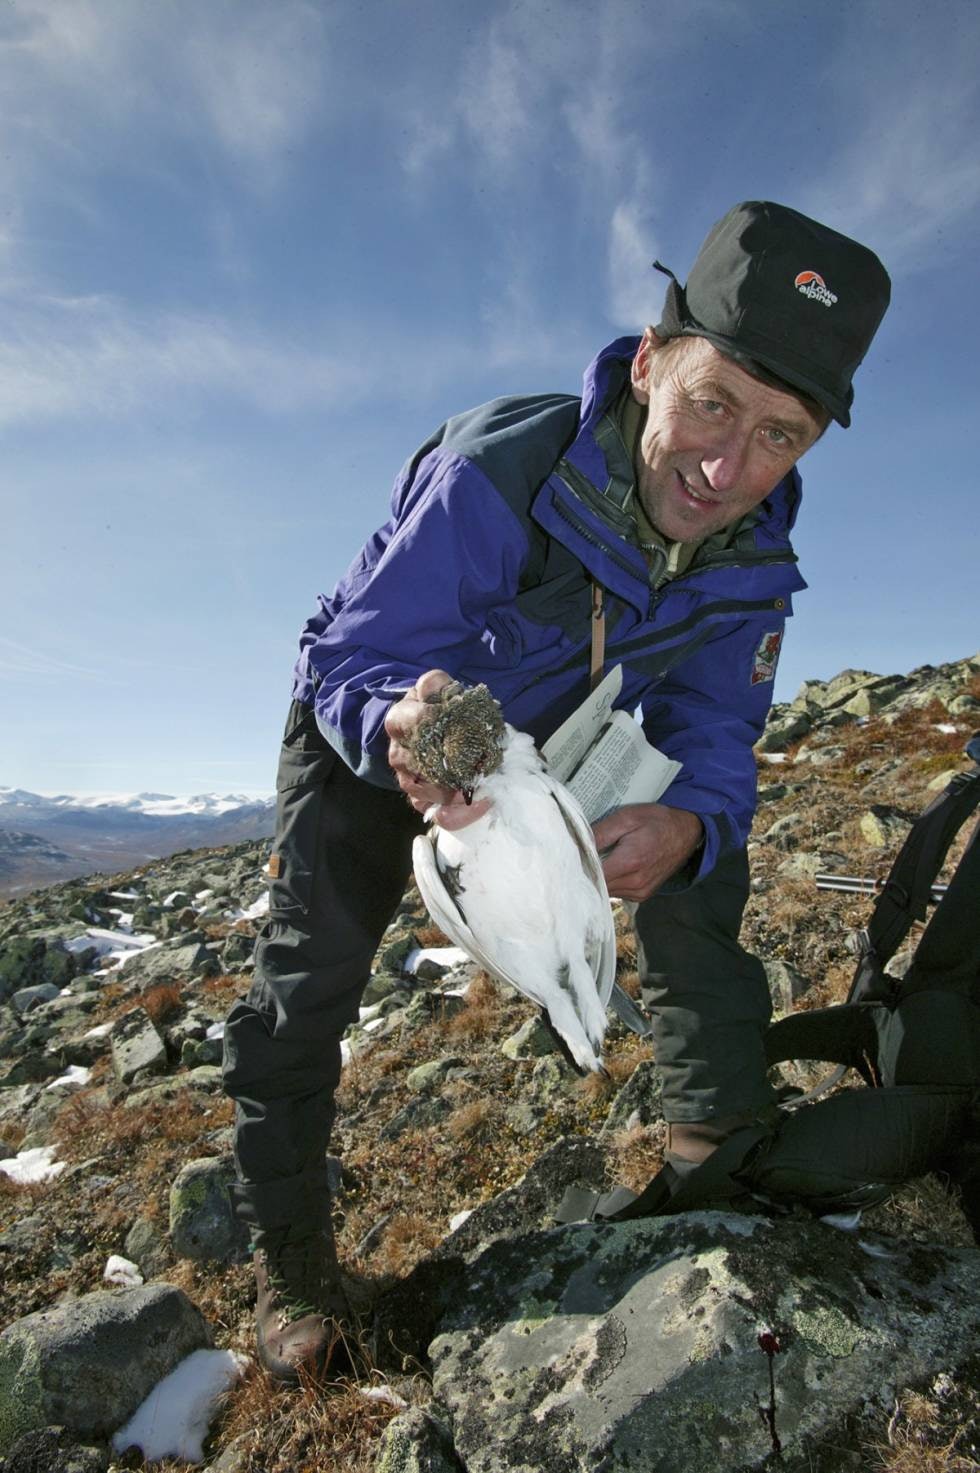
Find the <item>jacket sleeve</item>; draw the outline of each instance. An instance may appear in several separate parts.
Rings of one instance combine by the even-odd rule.
[[[785,623],[780,615],[768,615],[765,624],[756,619],[741,621],[709,639],[643,700],[643,727],[649,741],[683,766],[659,802],[695,813],[702,819],[706,838],[699,859],[677,875],[667,888],[680,889],[708,874],[722,855],[745,846],[756,808],[757,772],[754,745],[761,735],[772,700],[775,663]]]
[[[452,675],[481,649],[490,609],[513,598],[528,548],[521,524],[481,470],[459,454],[441,449],[429,453],[396,488],[390,535],[375,562],[356,564],[349,577],[343,602],[309,649],[309,664],[316,683],[315,716],[323,734],[356,773],[379,786],[396,787],[388,761],[384,719],[390,707],[427,669],[444,668]]]

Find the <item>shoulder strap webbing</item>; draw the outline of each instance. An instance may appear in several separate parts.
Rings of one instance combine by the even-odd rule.
[[[932,886],[955,835],[980,801],[980,738],[973,738],[966,751],[975,762],[972,771],[956,774],[941,794],[926,808],[913,825],[893,865],[883,890],[877,899],[867,927],[859,936],[860,960],[846,1001],[852,1002],[881,995],[883,968],[907,936],[914,921],[925,919]]]

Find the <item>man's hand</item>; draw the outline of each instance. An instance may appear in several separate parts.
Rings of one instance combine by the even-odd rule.
[[[385,720],[385,729],[389,739],[388,759],[399,785],[413,808],[422,815],[433,806],[439,806],[438,824],[448,830],[463,828],[485,814],[490,806],[488,799],[467,804],[461,792],[426,782],[413,770],[410,754],[404,744],[419,723],[432,715],[431,706],[426,704],[442,687],[452,683],[453,677],[443,670],[432,670],[420,677],[415,686],[391,707]]]
[[[701,841],[704,832],[701,820],[690,812],[655,803],[626,805],[594,824],[594,835],[600,854],[608,850],[601,861],[610,894],[624,900],[642,901],[652,894],[692,856]]]

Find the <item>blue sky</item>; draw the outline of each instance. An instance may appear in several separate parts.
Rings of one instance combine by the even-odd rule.
[[[977,241],[980,236],[980,6],[944,1],[805,5],[788,0],[543,0],[365,5],[342,0],[3,0],[0,4],[0,446],[0,703],[0,783],[46,791],[270,791],[299,628],[385,513],[392,479],[407,456],[447,415],[500,393],[578,389],[585,364],[605,341],[658,319],[664,282],[649,266],[657,254],[683,278],[710,224],[740,198],[773,198],[815,215],[877,249],[894,277],[893,305],[857,382],[853,428],[834,427],[802,464],[807,493],[795,543],[811,590],[799,597],[776,686],[786,700],[802,680],[854,665],[886,672],[968,655],[977,649]]]

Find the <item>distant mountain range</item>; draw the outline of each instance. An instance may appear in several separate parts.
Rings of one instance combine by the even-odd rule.
[[[157,793],[84,797],[63,794],[48,796],[14,788],[0,787],[0,895],[12,895],[97,871],[113,873],[186,849],[230,844],[273,835],[275,798],[253,799],[240,795],[196,795],[185,799]]]

